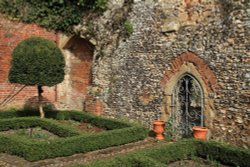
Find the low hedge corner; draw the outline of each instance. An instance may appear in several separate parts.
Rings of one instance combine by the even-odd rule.
[[[99,133],[87,134],[81,133],[75,129],[59,123],[52,119],[41,119],[37,117],[17,117],[20,116],[27,116],[29,113],[18,111],[9,111],[12,112],[5,115],[1,112],[0,117],[0,131],[4,131],[12,129],[29,128],[38,126],[51,132],[59,136],[60,138],[47,141],[36,141],[18,136],[6,136],[2,134],[0,136],[0,152],[5,152],[23,157],[27,160],[33,161],[61,156],[66,156],[78,153],[82,153],[95,150],[124,144],[144,139],[147,135],[148,130],[145,127],[117,120],[100,117],[88,113],[73,111],[52,111],[47,113],[47,118],[70,119],[81,122],[86,122],[106,129],[107,130]]]

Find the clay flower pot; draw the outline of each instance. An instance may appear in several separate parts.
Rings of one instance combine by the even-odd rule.
[[[195,126],[191,129],[193,130],[193,134],[194,138],[199,139],[206,140],[207,136],[208,128],[199,126]]]
[[[156,135],[155,138],[159,140],[163,140],[164,139],[164,135],[163,135],[165,128],[165,122],[160,120],[155,120],[153,123],[153,131],[154,131]]]

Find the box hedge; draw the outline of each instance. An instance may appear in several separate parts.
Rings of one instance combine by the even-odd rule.
[[[81,122],[86,122],[96,126],[104,128],[108,130],[118,129],[128,127],[134,124],[129,123],[126,121],[111,119],[99,116],[94,115],[87,112],[71,111],[64,110],[66,111],[64,111],[48,110],[46,111],[45,112],[45,117],[47,118],[51,118],[59,120],[75,120]],[[37,116],[39,116],[39,112],[35,110],[10,110],[8,111],[0,111],[0,119],[12,118],[17,117]]]
[[[149,166],[154,167],[163,167],[172,162],[185,159],[189,159],[194,157],[198,157],[207,158],[211,160],[215,160],[224,164],[232,166],[243,167],[250,167],[250,153],[249,149],[244,149],[212,141],[208,142],[196,140],[185,140],[174,143],[161,144],[155,147],[151,148],[143,149],[143,150],[116,157],[110,160],[100,160],[89,164],[74,166],[77,167],[103,167],[101,166],[110,167],[114,167],[118,166],[125,167],[145,167]]]
[[[25,117],[21,118],[4,119],[0,119],[0,131],[6,131],[12,129],[20,129],[36,127],[40,127],[57,135],[61,137],[69,137],[79,135],[81,134],[80,131],[69,126],[64,125],[50,119],[42,119],[35,117]]]
[[[143,156],[139,154],[127,154],[129,155],[118,156],[110,160],[100,160],[95,162],[91,164],[83,165],[79,165],[73,167],[162,167],[166,166],[166,165],[151,158],[146,156]]]
[[[53,118],[64,119],[71,119],[82,122],[86,122],[106,129],[108,130],[99,133],[89,134],[82,134],[78,131],[70,127],[61,125],[55,121],[51,119],[42,119],[35,117],[28,117],[10,118],[10,116],[25,116],[30,114],[33,115],[32,112],[10,111],[8,112],[12,112],[5,115],[1,113],[0,120],[0,130],[4,130],[26,128],[39,126],[51,132],[56,134],[62,138],[46,141],[36,141],[28,139],[24,137],[16,136],[11,136],[0,135],[0,152],[5,152],[23,157],[27,160],[32,161],[43,159],[56,157],[61,156],[66,156],[71,155],[77,153],[81,153],[96,150],[128,143],[144,139],[147,135],[147,129],[139,125],[122,121],[95,116],[88,113],[72,111],[52,111],[47,113],[47,117]],[[9,119],[3,119],[7,117]]]
[[[250,167],[250,150],[248,149],[241,148],[227,144],[217,142],[213,141],[207,142],[200,141],[196,141],[197,145],[197,154],[202,157],[207,158],[218,161],[224,164],[235,166],[246,167]]]

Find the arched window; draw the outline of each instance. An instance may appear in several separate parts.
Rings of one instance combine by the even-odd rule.
[[[173,91],[172,98],[172,108],[171,115],[173,122],[173,129],[176,136],[176,138],[190,137],[192,134],[192,127],[195,126],[203,126],[204,124],[204,118],[203,120],[204,114],[203,115],[204,105],[204,97],[202,88],[200,84],[193,76],[189,74],[184,74],[178,81]]]

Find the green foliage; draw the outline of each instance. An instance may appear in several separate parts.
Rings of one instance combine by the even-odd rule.
[[[57,135],[61,137],[66,137],[75,136],[80,134],[80,132],[68,126],[63,125],[52,120],[48,119],[44,119],[42,120],[36,117],[24,117],[20,118],[2,119],[0,121],[0,131],[4,131],[12,129],[22,129],[36,127],[40,127],[47,130],[52,133]]]
[[[30,161],[56,157],[61,156],[66,156],[71,155],[76,153],[85,152],[106,148],[112,146],[120,145],[144,139],[147,135],[147,129],[141,126],[136,125],[116,120],[99,117],[86,113],[81,112],[69,111],[51,111],[47,113],[47,117],[51,117],[55,118],[59,114],[65,114],[64,119],[72,119],[89,123],[95,125],[100,125],[107,129],[113,129],[99,133],[89,134],[83,134],[76,130],[72,127],[60,124],[51,119],[40,119],[36,117],[25,117],[6,119],[0,119],[0,131],[12,129],[16,129],[34,127],[38,126],[51,132],[63,138],[56,139],[48,141],[39,141],[29,140],[26,138],[18,136],[8,136],[0,135],[0,152],[6,152],[20,156]],[[8,111],[17,116],[19,115],[23,116],[28,115],[28,112],[24,111]],[[1,114],[0,117],[5,118]]]
[[[103,117],[94,115],[86,112],[72,111],[66,111],[68,110],[62,111],[51,110],[49,111],[45,111],[45,115],[47,118],[51,118],[59,120],[73,120],[81,122],[87,122],[95,126],[96,126],[109,130],[126,128],[132,126],[140,126],[139,124],[135,123],[130,123],[126,120],[110,119]],[[14,109],[7,111],[0,111],[0,119],[3,119],[17,117],[37,116],[39,116],[37,111],[35,110],[12,110]]]
[[[104,167],[102,166],[109,167],[146,167],[162,167],[166,166],[166,165],[156,161],[153,159],[149,157],[144,156],[137,154],[128,154],[130,155],[121,156],[117,156],[117,157],[112,159],[108,161],[98,161],[94,163],[87,165],[79,165],[74,167]]]
[[[174,140],[174,135],[175,133],[173,127],[173,118],[171,117],[169,117],[165,123],[166,124],[165,129],[165,137],[167,141],[171,141]]]
[[[62,118],[65,120],[71,119],[74,120],[81,122],[86,122],[91,124],[105,129],[108,130],[120,129],[125,128],[132,126],[139,126],[139,125],[126,122],[127,121],[120,120],[110,119],[103,117],[94,115],[86,112],[68,111],[55,111],[51,112],[51,111],[46,113],[46,117],[58,118]]]
[[[107,9],[107,4],[108,0],[96,0],[95,3],[95,4],[94,8],[98,10],[103,12],[104,11]]]
[[[12,130],[9,134],[8,132],[3,135],[16,135],[21,136],[32,139],[37,139],[48,140],[56,137],[53,136],[57,136],[45,130],[40,127],[33,127],[35,128],[20,129],[13,131]]]
[[[167,163],[182,159],[192,155],[196,155],[196,149],[195,151],[196,146],[194,142],[190,141],[182,141],[172,144],[166,144],[158,146],[151,148],[143,149],[143,150],[127,154],[128,155],[118,156],[110,160],[103,160],[99,161],[86,165],[80,165],[75,167],[103,167],[101,166],[110,167],[114,167],[118,166],[125,167],[147,167],[151,166],[156,167],[162,167],[166,166]]]
[[[166,146],[160,146],[153,149],[149,149],[149,150],[143,152],[144,155],[152,158],[162,163],[166,164],[170,162],[179,160],[187,158],[191,156],[196,156],[196,146],[194,142],[189,140],[183,140],[185,141],[180,141],[174,144],[164,145]]]
[[[41,131],[39,132],[32,133],[32,136],[31,137],[35,139],[48,139],[49,137],[49,135],[48,134]]]
[[[66,0],[52,0],[48,1],[32,0],[33,1],[27,0],[0,0],[0,9],[1,13],[5,14],[12,17],[28,23],[34,22],[49,29],[52,29],[57,31],[72,32],[72,26],[80,23],[82,17],[89,11],[93,10],[98,12],[102,12],[106,10],[107,6],[107,0],[90,0],[92,1],[84,0],[72,0],[74,1]]]
[[[124,28],[126,35],[130,36],[133,32],[134,31],[133,28],[133,24],[128,20],[127,19],[124,23]]]
[[[248,149],[239,148],[234,146],[220,143],[214,141],[210,142],[207,142],[197,141],[198,144],[197,151],[200,156],[214,160],[221,162],[225,164],[236,166],[245,167],[250,167],[250,150]]]
[[[193,159],[200,156],[206,158],[210,161],[213,160],[214,166],[221,164],[219,163],[224,163],[230,165],[242,167],[249,167],[250,151],[248,150],[230,146],[215,142],[207,142],[195,140],[183,140],[175,143],[169,144],[171,143],[164,144],[151,148],[144,149],[140,151],[135,152],[120,156],[117,156],[110,160],[103,160],[97,161],[93,163],[85,165],[79,165],[74,167],[103,167],[101,166],[110,167],[114,167],[118,166],[125,167],[129,166],[130,167],[145,167],[149,166],[158,167],[163,167],[172,162],[185,159]],[[211,165],[213,165],[211,161]]]
[[[37,37],[31,37],[21,42],[14,50],[12,54],[13,59],[12,64],[9,75],[9,81],[12,83],[18,83],[26,85],[52,86],[59,83],[63,81],[64,77],[64,69],[65,63],[64,58],[60,50],[53,42],[46,39],[41,38]]]
[[[18,117],[33,116],[38,116],[38,112],[35,110],[28,109],[22,110],[13,109],[9,109],[9,110],[0,111],[0,119],[5,119]]]

